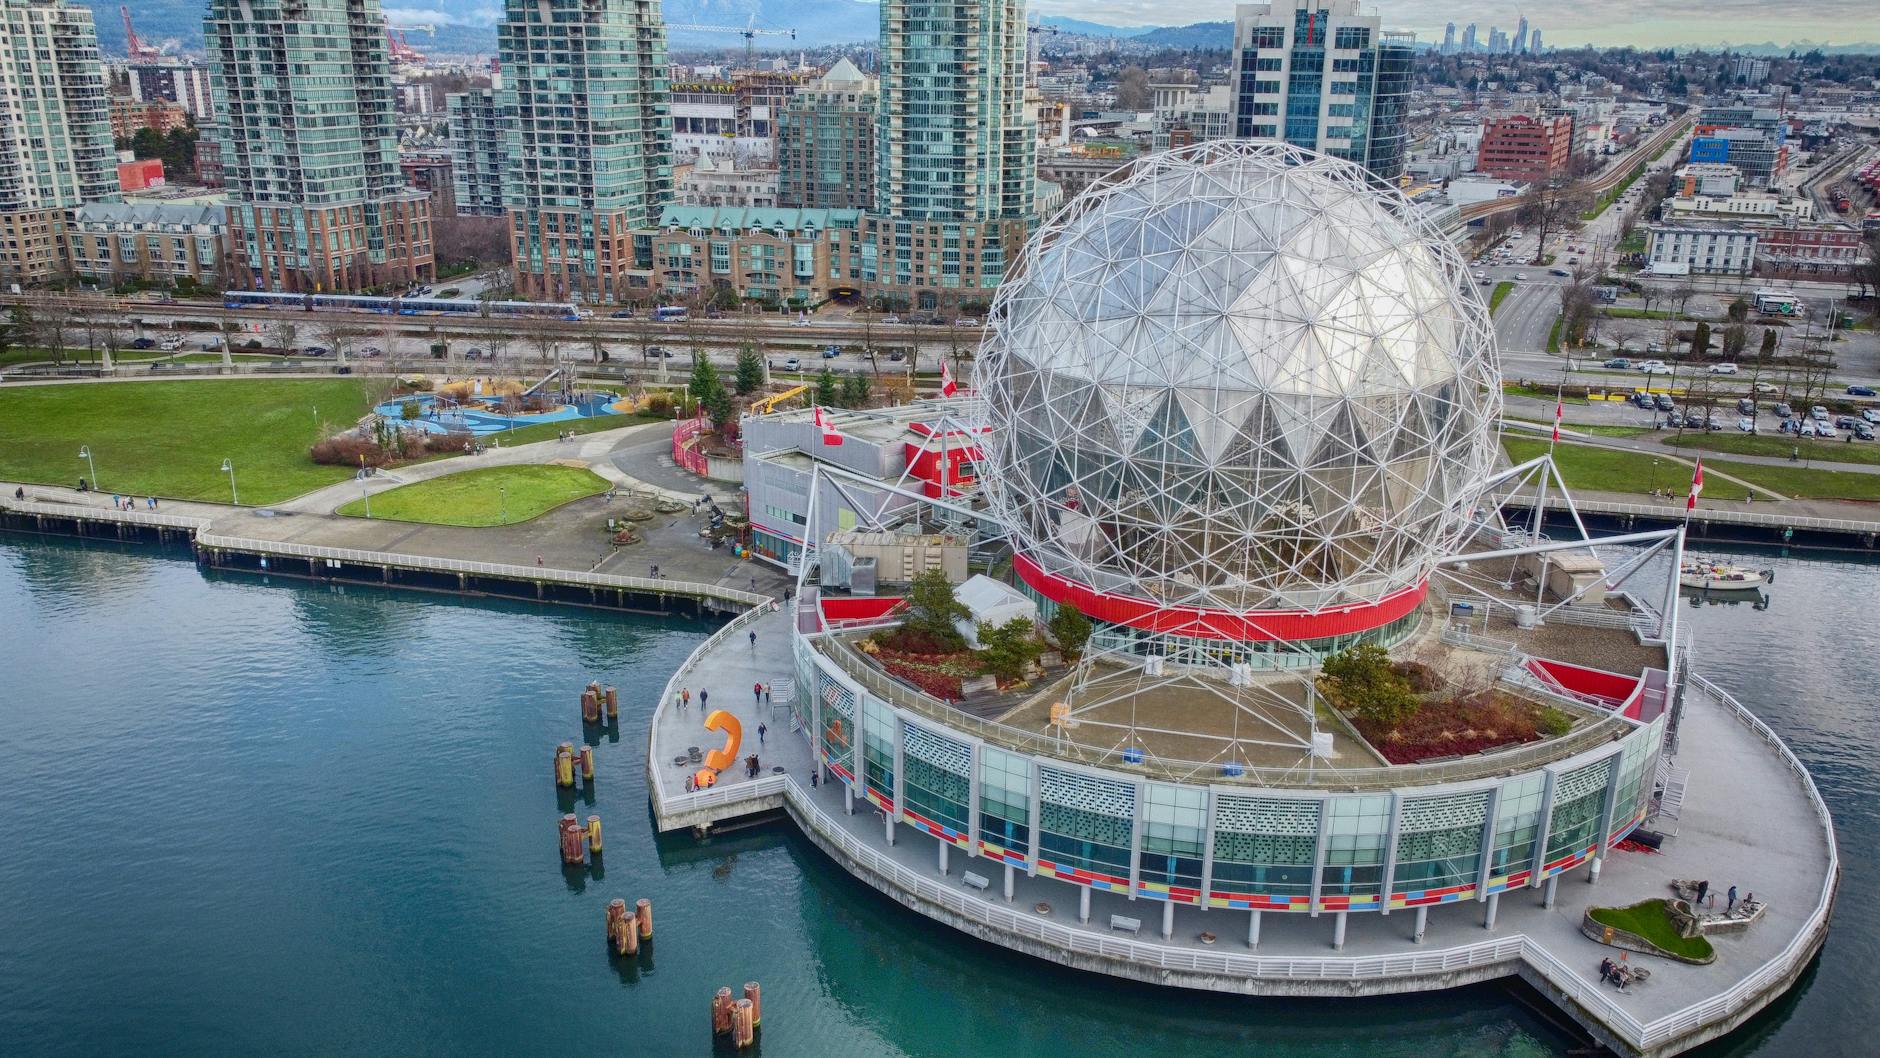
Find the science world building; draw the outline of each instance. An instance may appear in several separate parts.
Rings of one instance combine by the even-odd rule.
[[[974,478],[957,491],[870,476],[817,452],[869,427],[870,413],[844,413],[795,434],[813,481],[798,590],[773,620],[787,627],[788,774],[753,775],[747,793],[665,794],[671,776],[652,769],[661,826],[708,825],[713,806],[741,797],[782,808],[850,872],[934,920],[1057,962],[1158,983],[1253,993],[1344,995],[1444,987],[1515,973],[1530,979],[1605,1043],[1627,1053],[1671,1054],[1725,1031],[1785,988],[1821,943],[1837,875],[1831,826],[1799,763],[1725,692],[1683,671],[1689,637],[1678,629],[1680,530],[1589,536],[1547,457],[1512,464],[1499,447],[1500,383],[1489,317],[1452,245],[1355,164],[1286,145],[1211,142],[1153,157],[1074,203],[1035,235],[998,299],[969,393],[892,410],[895,424],[965,449]],[[1577,932],[1581,908],[1664,894],[1666,865],[1707,847],[1680,827],[1684,790],[1740,741],[1796,821],[1781,837],[1808,882],[1743,956],[1734,999],[1693,1020],[1673,990],[1620,1010],[1597,987],[1598,946]],[[1089,618],[1088,641],[1047,651],[1017,680],[959,678],[891,635],[911,606],[892,576],[856,580],[830,535],[859,529],[905,539],[901,570],[968,568],[961,631],[1026,615],[1046,629],[1063,607]],[[1377,646],[1421,694],[1427,724],[1381,725],[1341,704],[1324,662],[1359,645]],[[967,556],[927,556],[943,533]],[[1637,843],[1669,849],[1649,867]]]

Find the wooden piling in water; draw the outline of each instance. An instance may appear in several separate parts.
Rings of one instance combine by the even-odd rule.
[[[567,865],[580,865],[585,862],[584,831],[575,815],[571,813],[561,816],[559,827],[562,862]]]
[[[747,999],[738,999],[732,1003],[733,1025],[732,1035],[734,1047],[741,1049],[753,1046],[755,1042],[755,1026],[753,1018],[753,1003]]]
[[[566,788],[574,786],[575,768],[572,743],[564,742],[559,745],[555,754],[554,771],[557,786]]]
[[[596,815],[590,815],[587,819],[586,836],[588,851],[592,854],[598,856],[602,851],[602,829],[600,817]]]
[[[592,747],[584,745],[580,751],[580,774],[584,782],[591,783],[594,778],[594,755]]]
[[[730,987],[726,986],[718,989],[713,996],[711,1006],[712,1027],[714,1035],[724,1035],[730,1033],[732,1026],[731,1006],[732,1002],[732,993]]]
[[[610,720],[618,718],[618,695],[616,687],[608,686],[605,690],[605,715]]]
[[[743,998],[751,1003],[752,1011],[752,1021],[754,1027],[761,1025],[761,996],[759,982],[745,982],[743,989]]]
[[[610,901],[606,909],[606,927],[608,943],[615,955],[627,955],[629,938],[637,943],[637,931],[627,913],[626,903],[624,899],[617,898]]]
[[[639,934],[642,940],[650,940],[653,936],[653,919],[650,899],[641,898],[636,901],[636,918],[638,925]]]
[[[581,699],[581,709],[583,721],[587,723],[597,723],[600,719],[600,696],[594,688],[590,687],[582,692]]]

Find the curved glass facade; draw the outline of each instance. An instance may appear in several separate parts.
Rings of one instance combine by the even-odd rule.
[[[1648,808],[1651,770],[1663,737],[1664,718],[1637,727],[1621,739],[1521,774],[1439,785],[1359,792],[1169,782],[1008,750],[899,709],[864,691],[830,658],[800,643],[798,676],[814,689],[806,719],[831,774],[905,824],[980,857],[1032,874],[1143,899],[1249,911],[1330,912],[1413,908],[1482,899],[1508,889],[1532,885],[1586,861],[1640,822]]]

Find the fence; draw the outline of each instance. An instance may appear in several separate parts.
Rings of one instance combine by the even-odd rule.
[[[81,518],[86,520],[122,524],[201,531],[211,523],[206,519],[185,515],[175,515],[146,511],[109,509],[75,504],[62,504],[8,499],[0,502],[0,511],[65,518]]]

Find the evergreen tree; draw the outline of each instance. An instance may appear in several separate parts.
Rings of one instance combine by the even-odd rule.
[[[825,367],[817,377],[814,390],[816,403],[821,406],[830,407],[837,406],[839,402],[840,392],[838,380],[831,370]]]
[[[1694,358],[1700,358],[1706,356],[1709,352],[1711,336],[1711,327],[1707,321],[1701,321],[1696,324],[1691,343],[1691,353]]]
[[[763,360],[752,345],[747,343],[740,348],[737,360],[735,379],[735,387],[738,394],[745,395],[758,391],[763,386],[765,378],[765,369]]]
[[[1765,328],[1762,335],[1760,351],[1760,357],[1766,360],[1774,357],[1777,349],[1778,339],[1776,331],[1772,328]]]
[[[841,395],[844,406],[858,409],[866,404],[870,391],[870,382],[868,376],[860,373],[853,373],[843,377],[841,385]]]

